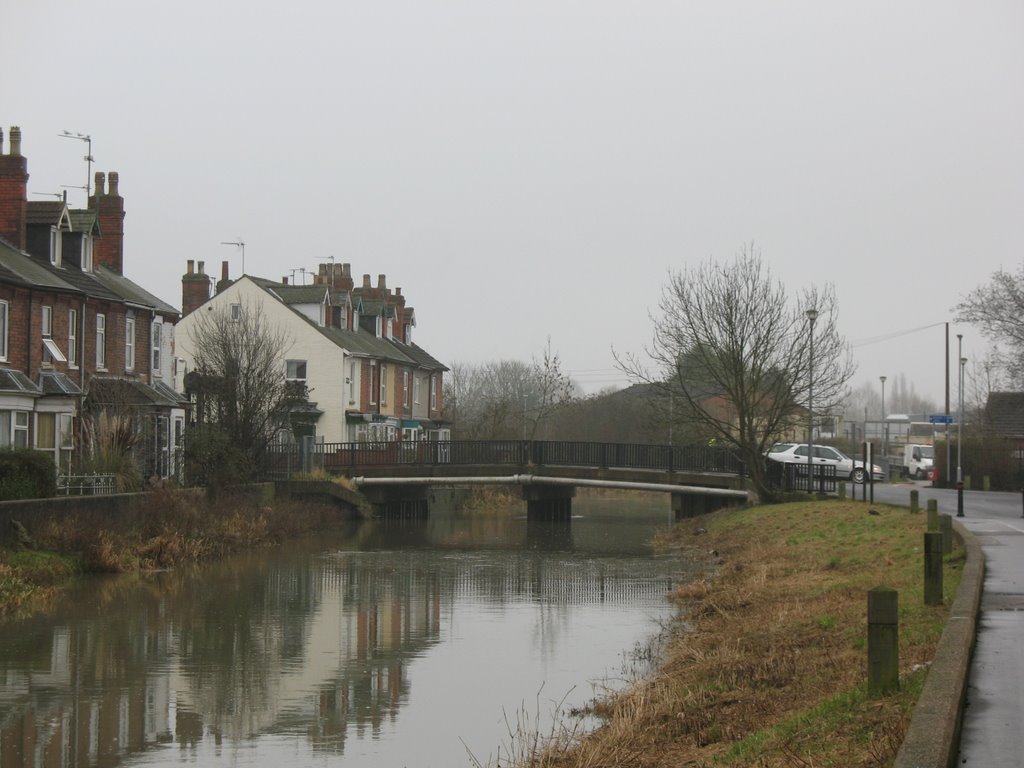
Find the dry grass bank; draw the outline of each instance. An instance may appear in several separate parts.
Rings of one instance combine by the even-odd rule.
[[[660,671],[652,679],[594,705],[605,725],[586,737],[557,736],[543,748],[523,749],[514,764],[550,768],[721,766],[889,766],[898,749],[958,583],[963,554],[956,550],[945,565],[945,607],[923,606],[923,514],[912,515],[905,509],[859,502],[811,501],[722,512],[690,521],[661,536],[659,548],[697,551],[710,559],[707,579],[680,587],[675,596],[683,614],[668,643]],[[881,584],[899,590],[901,692],[884,698],[869,698],[866,688],[866,591]]]
[[[72,515],[43,525],[33,532],[30,550],[0,550],[0,616],[20,615],[44,608],[62,582],[80,572],[127,572],[171,568],[181,564],[210,559],[243,550],[277,545],[284,541],[319,532],[340,529],[346,518],[336,505],[280,500],[264,505],[249,496],[222,496],[212,503],[201,496],[180,494],[158,487],[147,493],[144,523],[127,529],[93,526]]]

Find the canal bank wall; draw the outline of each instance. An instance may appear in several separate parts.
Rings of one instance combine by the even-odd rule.
[[[950,768],[955,765],[963,717],[970,666],[975,646],[982,599],[985,568],[985,558],[976,537],[955,519],[953,525],[956,536],[961,540],[967,554],[961,580],[924,686],[912,713],[911,721],[894,764],[894,768]]]

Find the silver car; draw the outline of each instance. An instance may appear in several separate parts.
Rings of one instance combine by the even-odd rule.
[[[841,479],[847,478],[856,483],[865,483],[866,475],[864,462],[850,458],[834,447],[816,444],[813,446],[814,454],[810,462],[814,465],[831,465],[836,467],[836,476]],[[783,463],[807,466],[808,462],[808,444],[776,443],[767,454],[767,459]],[[872,465],[872,475],[876,481],[884,480],[885,476],[880,466]]]

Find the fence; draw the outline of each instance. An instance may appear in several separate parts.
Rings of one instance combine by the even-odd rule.
[[[813,481],[813,490],[823,493],[833,493],[837,491],[837,480],[836,465],[812,465],[813,474],[809,475],[807,465],[792,463],[781,463],[773,461],[768,461],[768,477],[771,485],[784,491],[809,491],[809,480]]]
[[[274,478],[318,470],[341,472],[363,467],[407,465],[487,465],[525,467],[531,465],[544,465],[705,472],[746,476],[745,464],[728,449],[699,446],[675,446],[564,441],[541,441],[519,440],[471,441],[402,441],[371,443],[311,443],[276,446],[270,451],[269,476]]]
[[[114,474],[85,474],[83,475],[58,475],[56,488],[57,494],[66,496],[77,495],[105,495],[117,493],[115,478]]]

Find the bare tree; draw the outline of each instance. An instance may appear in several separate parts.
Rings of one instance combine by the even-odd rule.
[[[972,290],[955,308],[958,321],[973,323],[979,327],[982,333],[992,344],[991,361],[1003,369],[1011,382],[1018,385],[1024,378],[1024,263],[1015,274],[1001,269],[993,273],[988,283]]]
[[[578,391],[578,387],[562,370],[559,356],[551,350],[550,340],[541,358],[530,363],[512,360],[494,361],[478,365],[454,363],[446,380],[446,411],[453,419],[457,436],[468,439],[533,439],[542,434],[548,421],[557,410],[568,403]]]
[[[251,469],[257,470],[262,467],[268,448],[278,430],[287,424],[288,406],[297,399],[304,399],[304,393],[297,395],[286,381],[284,355],[291,341],[284,331],[271,325],[258,304],[243,304],[233,317],[228,306],[201,313],[189,336],[194,353],[194,368],[185,384],[196,398],[196,419],[199,424],[214,429],[228,439],[228,444],[243,452]]]
[[[617,356],[619,367],[634,380],[654,385],[672,410],[674,418],[687,420],[698,433],[734,449],[747,465],[755,490],[764,498],[772,495],[763,454],[782,433],[806,424],[813,377],[813,410],[817,413],[837,412],[854,369],[848,346],[838,332],[836,303],[832,288],[803,290],[792,305],[785,286],[774,279],[753,248],[745,248],[731,264],[706,263],[671,274],[662,294],[652,342],[645,350],[653,370],[635,355]],[[813,339],[813,371],[810,328],[806,310],[817,310]]]
[[[544,432],[549,420],[555,412],[570,403],[579,392],[579,387],[562,371],[560,357],[557,352],[552,351],[550,338],[548,338],[542,358],[533,362],[527,390],[524,395],[524,413],[525,429],[529,430],[528,439],[536,439],[539,432]]]

